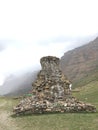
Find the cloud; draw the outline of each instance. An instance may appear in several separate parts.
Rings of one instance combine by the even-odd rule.
[[[29,0],[19,0],[15,1],[11,0],[2,0],[4,1],[0,1],[0,84],[3,84],[6,79],[10,75],[14,74],[15,76],[19,76],[26,73],[27,72],[35,71],[40,69],[40,65],[39,61],[42,56],[50,55],[54,55],[55,56],[60,57],[67,51],[76,47],[84,44],[87,39],[90,39],[98,33],[98,25],[97,27],[98,21],[97,13],[98,11],[97,4],[97,0],[73,0],[75,1],[69,0],[48,0],[50,1],[42,0],[35,0],[37,1]]]
[[[19,0],[15,1],[11,0],[2,0],[4,1],[0,1],[0,19],[1,17],[0,24],[0,38],[3,39],[22,40],[28,42],[41,41],[45,39],[47,39],[51,37],[66,36],[74,37],[87,36],[92,35],[98,32],[98,28],[97,25],[98,21],[97,14],[98,10],[97,5],[97,0],[85,0],[87,1],[81,0],[73,0],[75,1],[69,0],[52,0],[48,1],[44,0],[38,0],[34,1],[30,0]]]
[[[4,46],[5,44],[5,49],[0,52],[0,93],[2,94],[15,90],[19,88],[19,86],[24,86],[24,82],[28,83],[30,85],[33,79],[32,74],[36,74],[35,72],[41,69],[40,63],[40,59],[41,57],[50,55],[59,57],[59,58],[67,51],[83,44],[85,43],[78,43],[79,39],[65,38],[61,39],[60,37],[57,38],[50,39],[43,41],[34,43],[15,41],[3,41]],[[27,77],[26,81],[24,81],[24,77],[26,77],[27,75]],[[30,73],[29,77],[28,77],[27,73]],[[29,80],[29,78],[32,79],[32,80]],[[86,40],[85,37],[84,39]],[[76,44],[77,43],[79,44]],[[11,76],[12,75],[14,76]]]
[[[48,55],[53,55],[58,56],[60,57],[63,53],[65,47],[65,43],[48,43],[45,45],[38,43],[40,44],[30,43],[31,44],[27,43],[29,44],[26,43],[18,45],[18,43],[13,42],[13,45],[12,43],[10,44],[9,42],[9,46],[7,43],[6,49],[3,50],[0,54],[0,72],[1,76],[0,77],[6,77],[11,74],[13,74],[13,73],[17,75],[18,74],[25,73],[23,72],[34,70],[40,69],[40,64],[39,62],[41,57]],[[6,78],[1,78],[1,80],[5,79]],[[2,81],[1,81],[2,83],[4,82]]]

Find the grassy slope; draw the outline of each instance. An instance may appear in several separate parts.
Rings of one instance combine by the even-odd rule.
[[[35,115],[29,116],[31,115],[26,116],[14,117],[8,117],[11,118],[15,122],[18,127],[18,130],[98,130],[98,112],[97,110],[97,113],[74,113],[56,114],[49,114],[39,115]],[[93,82],[81,88],[77,88],[81,91],[72,94],[75,96],[79,99],[83,101],[92,103],[92,104],[96,105],[97,109],[98,110],[98,81],[94,82]],[[0,107],[0,110],[5,110],[9,112],[12,111],[12,107],[16,104],[17,104],[18,101],[16,100],[4,98],[0,98],[0,103],[3,102],[7,101],[7,103],[2,107]],[[12,126],[11,129],[12,130],[13,130]]]
[[[93,71],[89,72],[87,76],[79,79],[74,82],[73,85],[74,88],[85,86],[87,84],[89,84],[93,81],[98,81],[98,67],[95,67],[97,68]]]

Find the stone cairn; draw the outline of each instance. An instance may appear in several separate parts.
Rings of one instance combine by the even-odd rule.
[[[73,97],[69,88],[70,81],[67,78],[61,71],[59,67],[60,60],[59,59],[59,58],[51,56],[46,56],[48,57],[42,57],[40,61],[42,68],[38,74],[36,81],[32,83],[33,88],[32,91],[32,95],[29,97],[24,98],[15,108],[14,106],[13,112],[16,114],[23,114],[32,113],[30,114],[37,113],[54,113],[58,112],[62,113],[67,112],[96,112],[96,108],[93,105],[80,101],[74,97]]]

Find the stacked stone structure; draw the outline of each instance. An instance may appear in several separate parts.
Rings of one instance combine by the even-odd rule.
[[[33,88],[32,90],[32,94],[31,96],[26,98],[21,101],[20,102],[15,108],[14,106],[14,110],[13,110],[15,114],[32,113],[44,113],[51,112],[49,113],[58,112],[95,112],[96,110],[96,109],[93,105],[86,103],[82,102],[78,100],[74,97],[73,97],[69,88],[70,82],[67,78],[61,71],[59,67],[60,59],[56,57],[50,56],[46,56],[48,57],[42,57],[40,61],[42,68],[38,74],[36,81],[32,83]]]

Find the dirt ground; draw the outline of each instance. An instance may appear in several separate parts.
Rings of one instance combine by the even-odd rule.
[[[3,108],[7,103],[7,101],[2,102],[4,103],[0,103],[0,130],[19,130],[18,126],[17,125],[11,116],[11,113],[10,113],[3,109]]]

